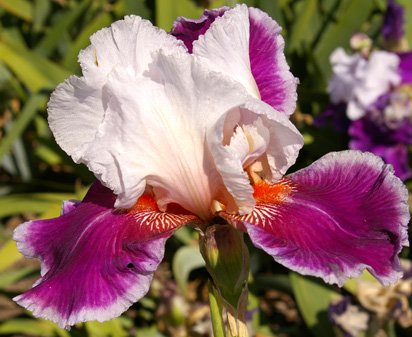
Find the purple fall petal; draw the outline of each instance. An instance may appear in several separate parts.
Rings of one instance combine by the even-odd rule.
[[[116,197],[110,190],[95,182],[82,203],[64,203],[64,214],[58,218],[46,220],[37,220],[24,223],[16,229],[14,236],[20,251],[28,257],[37,257],[42,261],[41,277],[29,291],[15,298],[15,302],[32,311],[35,316],[51,320],[66,328],[79,322],[91,320],[104,321],[118,316],[135,302],[145,295],[149,288],[153,273],[163,258],[165,242],[172,234],[171,230],[156,234],[149,238],[147,234],[153,212],[143,211],[139,213],[134,212],[122,213],[112,208]]]
[[[261,202],[256,195],[258,203],[254,212],[243,218],[243,223],[254,244],[268,253],[277,261],[289,268],[304,274],[321,277],[327,282],[342,285],[348,277],[357,277],[365,267],[385,285],[395,281],[402,276],[398,255],[403,246],[408,245],[407,227],[410,216],[407,203],[408,193],[401,181],[393,175],[392,168],[384,164],[381,159],[371,154],[354,151],[345,151],[338,153],[330,153],[308,167],[293,174],[288,178],[291,188],[290,192],[279,196],[271,204],[264,195]]]

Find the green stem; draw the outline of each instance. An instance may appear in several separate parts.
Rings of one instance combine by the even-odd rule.
[[[218,292],[210,280],[208,285],[209,293],[209,300],[213,333],[214,337],[226,337],[224,324],[222,316],[222,307]]]

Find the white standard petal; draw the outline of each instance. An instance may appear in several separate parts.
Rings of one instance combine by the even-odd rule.
[[[260,93],[251,70],[249,55],[249,39],[250,35],[249,18],[249,12],[246,5],[238,5],[233,9],[226,11],[223,16],[216,19],[204,35],[201,35],[198,40],[193,42],[193,54],[207,60],[212,70],[226,74],[242,84],[251,95],[260,99]]]
[[[48,105],[48,122],[57,142],[77,163],[82,162],[82,157],[95,138],[99,127],[104,118],[108,97],[103,91],[103,87],[106,83],[108,74],[116,67],[121,67],[131,70],[136,76],[140,75],[145,71],[152,60],[152,52],[164,47],[169,53],[184,50],[182,43],[163,31],[155,27],[148,21],[135,16],[130,16],[122,20],[113,23],[111,27],[100,30],[90,37],[92,44],[84,50],[80,52],[79,57],[84,77],[79,78],[74,75],[58,86],[52,95]]]
[[[89,77],[95,77],[95,80],[100,79],[105,80],[107,76],[113,68],[117,66],[126,68],[131,67],[137,74],[141,74],[148,69],[148,67],[152,60],[152,55],[153,51],[163,48],[167,51],[174,51],[178,49],[184,50],[185,48],[182,42],[178,40],[163,30],[153,26],[151,22],[140,17],[131,15],[113,23],[110,27],[101,29],[90,37],[91,45],[79,53],[79,60],[84,76]]]
[[[119,68],[112,72],[107,84],[104,88],[109,98],[105,117],[95,140],[82,159],[99,178],[118,195],[116,207],[130,207],[149,184],[153,189],[159,206],[164,209],[170,203],[176,203],[204,219],[209,219],[212,215],[210,209],[213,199],[219,199],[225,194],[223,182],[205,140],[207,130],[213,126],[218,118],[229,110],[242,104],[245,100],[246,95],[243,88],[235,82],[204,68],[190,55],[185,52],[170,55],[160,52],[146,73],[146,77],[137,77],[126,69]]]

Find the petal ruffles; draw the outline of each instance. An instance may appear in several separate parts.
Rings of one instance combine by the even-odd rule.
[[[300,273],[321,277],[327,282],[341,285],[349,277],[357,277],[365,267],[385,285],[397,280],[402,275],[397,255],[404,246],[408,245],[407,228],[409,216],[407,201],[407,190],[398,178],[394,176],[391,166],[385,165],[381,159],[371,154],[354,151],[328,154],[310,166],[291,175],[278,185],[257,186],[255,190],[257,205],[252,213],[236,219],[241,221],[237,226],[244,226],[255,245],[270,254],[278,262]]]
[[[244,5],[239,5],[232,9],[225,7],[211,11],[206,10],[202,18],[196,20],[183,18],[179,18],[175,23],[171,33],[184,42],[190,52],[207,60],[213,70],[223,73],[242,83],[251,95],[261,99],[277,110],[289,115],[295,111],[297,97],[296,88],[298,82],[290,72],[284,54],[284,38],[280,35],[281,27],[264,12],[255,8],[249,8]]]
[[[14,236],[20,251],[28,257],[37,257],[42,261],[41,277],[29,291],[15,298],[16,302],[33,312],[35,316],[51,320],[63,327],[68,327],[77,323],[90,320],[104,321],[118,316],[135,302],[145,295],[149,288],[153,274],[163,257],[165,242],[177,227],[196,219],[190,215],[175,215],[157,212],[155,203],[149,198],[142,198],[128,213],[119,213],[112,208],[115,198],[112,192],[96,182],[81,203],[65,203],[62,216],[54,219],[31,221],[21,225],[16,230]]]

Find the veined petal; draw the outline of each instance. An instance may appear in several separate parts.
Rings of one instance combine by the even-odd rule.
[[[122,20],[113,23],[111,27],[100,30],[90,37],[92,44],[80,53],[79,58],[84,77],[73,76],[58,86],[52,95],[48,105],[48,119],[50,127],[58,144],[72,157],[75,162],[80,163],[84,154],[97,135],[100,125],[104,118],[108,99],[103,90],[109,74],[116,67],[121,67],[125,69],[131,69],[136,76],[142,75],[152,61],[152,53],[164,47],[169,53],[186,50],[182,43],[165,32],[155,27],[148,21],[135,16],[129,16]]]
[[[41,278],[34,285],[32,289],[14,299],[18,303],[32,312],[35,316],[51,320],[66,328],[79,322],[91,320],[105,321],[118,316],[135,302],[145,295],[149,288],[153,273],[163,258],[165,242],[177,227],[197,219],[192,215],[176,215],[159,212],[153,199],[145,196],[128,212],[121,213],[113,209],[115,198],[112,192],[96,182],[91,188],[83,201],[70,210],[65,207],[65,213],[59,218],[26,222],[18,227],[14,234],[19,250],[28,257],[37,257],[42,261]]]
[[[203,35],[199,36],[198,40],[193,42],[193,54],[207,60],[213,69],[230,76],[241,83],[251,95],[264,101],[276,109],[289,115],[294,111],[296,104],[296,89],[297,81],[290,72],[283,52],[284,46],[284,41],[280,34],[281,27],[265,13],[255,8],[249,8],[245,5],[238,5],[233,9],[227,10],[222,17],[213,17],[214,21]]]
[[[404,246],[408,245],[407,226],[410,217],[407,202],[408,194],[406,189],[399,179],[393,175],[391,166],[385,165],[381,159],[371,154],[354,151],[328,154],[310,166],[293,174],[280,184],[260,186],[255,189],[256,207],[253,212],[242,217],[223,215],[234,221],[235,225],[246,229],[255,245],[274,257],[276,261],[300,273],[322,277],[327,282],[341,285],[349,277],[357,277],[365,267],[385,285],[395,281],[401,276],[398,254]]]

